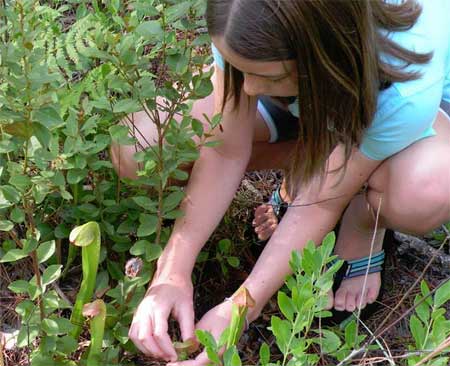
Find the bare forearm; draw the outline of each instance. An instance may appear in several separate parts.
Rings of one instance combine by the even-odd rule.
[[[316,243],[320,243],[325,235],[333,229],[340,215],[340,210],[332,211],[318,207],[295,207],[289,209],[278,227],[267,244],[251,273],[243,285],[247,288],[252,296],[255,300],[257,305],[249,315],[250,321],[258,317],[260,312],[264,306],[278,289],[282,286],[287,275],[291,273],[289,262],[292,251],[297,250],[302,250],[305,246],[308,240],[312,240]]]
[[[186,188],[186,196],[181,207],[185,215],[176,221],[172,235],[158,262],[158,275],[163,271],[169,273],[175,272],[190,276],[197,256],[201,249],[220,221],[232,200],[248,163],[251,151],[242,150],[240,155],[233,158],[224,157],[220,153],[210,148],[204,148],[199,159],[195,164],[188,184]]]

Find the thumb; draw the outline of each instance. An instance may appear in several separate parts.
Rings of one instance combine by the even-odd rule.
[[[183,303],[179,308],[177,312],[176,317],[179,323],[181,334],[183,341],[187,341],[187,340],[195,338],[195,317],[193,305],[189,303]]]

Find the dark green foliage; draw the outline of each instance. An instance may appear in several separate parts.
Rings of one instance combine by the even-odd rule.
[[[79,262],[78,252],[72,248],[66,258],[69,231],[75,226],[91,221],[99,222],[103,240],[95,293],[107,303],[105,342],[111,351],[105,353],[105,362],[118,361],[117,345],[133,351],[127,332],[134,310],[153,271],[154,263],[170,235],[170,226],[163,226],[163,220],[177,218],[182,214],[177,208],[183,197],[182,189],[170,185],[170,179],[187,180],[187,175],[179,166],[197,159],[199,147],[193,137],[202,144],[208,143],[200,123],[188,116],[192,101],[212,93],[211,73],[202,71],[212,60],[204,48],[209,41],[204,32],[205,23],[202,17],[206,5],[203,0],[170,1],[160,0],[110,1],[46,1],[19,0],[9,1],[0,10],[0,226],[1,235],[0,262],[16,262],[31,256],[35,275],[32,279],[23,279],[10,284],[11,291],[23,294],[26,299],[17,306],[23,325],[17,345],[31,347],[32,365],[72,365],[71,354],[77,349],[77,341],[70,336],[74,332],[73,325],[62,314],[62,310],[70,306],[50,287],[71,269],[73,259]],[[117,123],[131,113],[145,109],[157,129],[160,143],[136,156],[144,167],[137,182],[120,182],[110,162],[109,149],[112,143],[137,144],[132,131]],[[146,261],[140,274],[134,278],[124,276],[125,259],[133,255],[141,257]],[[41,340],[39,346],[33,349],[36,336]],[[181,123],[175,123],[174,116],[180,116]]]

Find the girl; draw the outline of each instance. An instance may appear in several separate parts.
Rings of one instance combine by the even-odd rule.
[[[157,270],[146,295],[136,311],[129,333],[136,346],[146,354],[176,362],[176,355],[168,333],[168,319],[171,314],[179,321],[183,340],[194,337],[193,291],[191,274],[197,255],[229,205],[246,169],[280,168],[287,170],[280,196],[291,204],[281,222],[277,222],[273,211],[266,204],[257,209],[254,225],[261,239],[271,238],[244,284],[257,303],[248,315],[249,322],[256,319],[267,301],[280,287],[289,271],[289,260],[292,250],[301,250],[309,238],[318,244],[342,216],[342,224],[335,252],[349,263],[347,275],[335,295],[330,295],[330,302],[336,309],[352,311],[374,301],[379,293],[382,257],[381,246],[385,227],[421,235],[450,219],[450,118],[439,107],[442,99],[450,102],[449,0],[418,1],[374,0],[370,1],[296,0],[208,0],[207,18],[215,59],[214,95],[195,103],[192,113],[198,120],[205,113],[223,112],[222,131],[212,131],[223,141],[219,147],[202,149],[193,167],[182,207],[186,215],[176,221],[172,236],[158,261]],[[229,323],[231,302],[225,301],[208,311],[196,325],[217,337]],[[136,170],[132,148],[112,146],[113,161],[121,176],[134,177]],[[133,115],[137,127],[152,139],[156,133],[144,113]],[[208,362],[203,352],[194,360],[176,363],[180,365],[202,365]],[[371,273],[363,286],[367,265]],[[378,214],[378,231],[373,232]],[[372,264],[365,258],[372,253]]]

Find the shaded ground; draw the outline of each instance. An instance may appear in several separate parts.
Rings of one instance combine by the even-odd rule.
[[[209,260],[198,264],[194,274],[196,286],[195,291],[196,314],[198,318],[205,312],[235,291],[246,277],[256,261],[263,247],[254,235],[251,224],[254,208],[260,203],[265,202],[281,177],[275,172],[256,172],[246,176],[233,204],[220,226],[208,244]],[[397,364],[402,365],[402,357],[407,351],[406,344],[412,343],[408,325],[409,315],[398,321],[413,305],[414,297],[418,292],[418,288],[414,287],[394,312],[392,309],[397,306],[404,295],[423,272],[434,253],[445,259],[449,249],[448,244],[438,251],[434,250],[422,252],[397,241],[387,257],[385,279],[385,291],[379,303],[379,308],[373,316],[365,322],[370,331],[375,331],[384,320],[389,317],[385,324],[387,328],[382,337]],[[243,335],[240,347],[243,365],[256,365],[258,361],[258,353],[261,343],[265,342],[272,346],[272,361],[276,361],[281,356],[277,349],[273,338],[267,328],[270,323],[270,317],[275,314],[279,315],[275,297],[266,306],[260,318],[250,325],[250,329]],[[31,268],[25,260],[18,266],[10,267],[0,264],[1,288],[0,314],[3,322],[12,325],[18,321],[13,309],[21,299],[6,289],[8,283],[20,278],[27,278],[31,273]],[[441,263],[434,262],[424,273],[424,277],[432,290],[450,275],[450,262],[441,261]],[[217,242],[223,238],[230,239],[233,245],[229,256],[237,256],[240,260],[240,264],[236,269],[227,264],[226,259],[217,259]],[[8,351],[4,354],[8,365],[28,365],[27,349]],[[369,365],[374,364],[381,365],[388,364],[380,351],[371,351],[361,359],[355,359],[353,364]],[[165,363],[138,356],[130,355],[127,359],[138,365],[164,365]],[[441,231],[440,235],[425,239],[434,248],[438,247],[449,233]],[[76,284],[60,284],[62,291],[68,294],[76,288]],[[329,360],[323,359],[320,365],[329,365]],[[447,318],[450,319],[450,311],[447,311]],[[228,273],[222,272],[225,267]],[[398,323],[390,326],[394,321]]]

